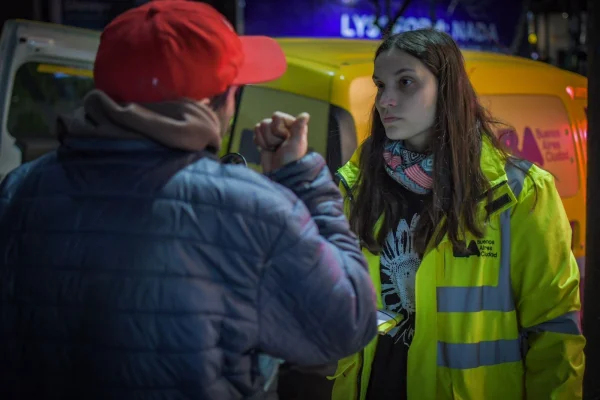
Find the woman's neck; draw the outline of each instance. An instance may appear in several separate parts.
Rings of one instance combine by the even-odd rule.
[[[412,151],[420,153],[426,153],[429,148],[431,140],[433,133],[433,129],[428,129],[428,130],[418,134],[409,139],[405,140],[404,143],[405,148]]]

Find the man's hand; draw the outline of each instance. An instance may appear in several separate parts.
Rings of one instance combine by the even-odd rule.
[[[265,119],[255,126],[255,143],[259,148],[261,152],[261,163],[264,173],[268,173],[278,169],[287,164],[297,161],[306,155],[308,147],[307,139],[308,129],[308,122],[310,117],[308,113],[302,113],[296,117],[280,112],[275,112],[271,118]]]

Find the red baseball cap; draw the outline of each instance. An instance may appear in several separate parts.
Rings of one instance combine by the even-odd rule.
[[[195,1],[177,0],[155,0],[125,12],[113,20],[102,33],[94,67],[95,86],[118,102],[150,103],[183,99],[201,100],[224,93],[229,86],[259,83],[274,80],[283,75],[287,67],[285,56],[279,44],[273,39],[263,36],[238,36],[225,17],[208,4]]]

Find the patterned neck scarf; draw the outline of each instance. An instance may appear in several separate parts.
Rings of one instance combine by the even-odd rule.
[[[404,141],[397,141],[387,140],[384,146],[384,151],[383,155],[385,162],[385,169],[390,176],[408,190],[418,194],[427,194],[431,191],[433,184],[433,180],[432,176],[433,170],[433,155],[418,153],[407,149],[404,145]]]

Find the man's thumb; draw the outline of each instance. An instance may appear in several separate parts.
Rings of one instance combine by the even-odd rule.
[[[310,119],[310,115],[308,113],[304,112],[303,112],[296,117],[296,119],[290,128],[290,133],[295,136],[304,133],[305,130],[308,124]]]

